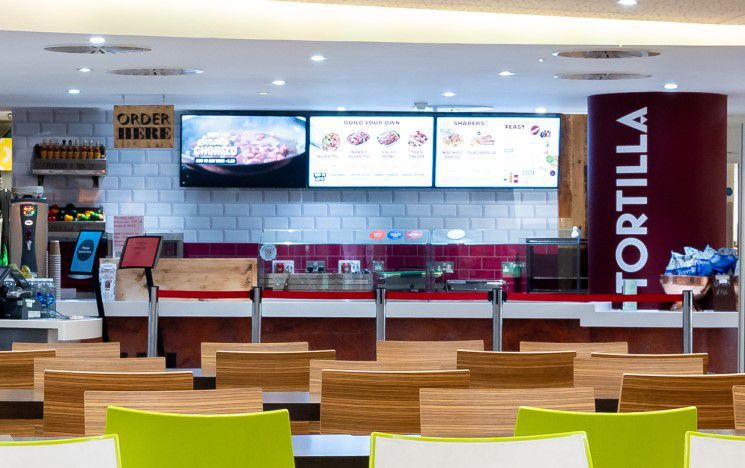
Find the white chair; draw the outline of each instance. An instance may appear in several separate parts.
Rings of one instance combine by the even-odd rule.
[[[372,433],[370,468],[484,468],[497,466],[504,468],[588,468],[592,466],[586,432],[574,432],[542,436],[491,438],[473,439],[433,438]]]
[[[694,432],[688,432],[686,435],[686,468],[745,468],[745,437],[709,434]]]
[[[114,435],[96,437],[60,440],[29,441],[19,442],[0,442],[0,466],[6,468],[120,468],[118,436]]]

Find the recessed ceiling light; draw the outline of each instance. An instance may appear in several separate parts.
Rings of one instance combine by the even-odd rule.
[[[556,57],[559,56],[560,52],[559,51],[555,51],[554,53],[553,51],[551,55]]]
[[[270,92],[263,91],[258,93],[260,95],[268,95],[269,93]]]
[[[311,55],[310,60],[311,60],[315,62],[322,62],[326,60],[326,58],[322,55],[315,54],[317,55]]]
[[[543,107],[537,107],[535,110],[535,112],[539,114],[543,114],[547,113],[547,108]]]
[[[663,85],[666,90],[675,90],[679,88],[679,86],[678,84],[673,82],[670,82]]]
[[[82,73],[88,73],[93,71],[93,69],[88,67],[79,67],[81,68],[77,68],[77,72],[78,71]]]
[[[75,95],[80,94],[80,90],[79,89],[71,88],[73,89],[68,89],[67,93],[70,94]]]
[[[347,109],[347,107],[342,106],[338,106],[340,107],[337,107],[337,111],[346,111]]]
[[[89,38],[89,42],[92,44],[96,44],[96,45],[100,44],[104,44],[106,41],[107,40],[103,37],[99,36],[93,36]]]
[[[509,77],[514,75],[516,74],[510,71],[504,70],[506,71],[501,71],[499,74],[499,76],[505,77]]]
[[[617,3],[618,4],[622,6],[635,6],[639,3],[638,2],[637,0],[618,0]]]
[[[456,95],[457,94],[451,91],[447,91],[442,93],[442,96],[447,97],[452,97]]]
[[[544,60],[545,59],[541,58],[537,60],[541,63],[545,62],[544,61]]]
[[[271,82],[273,83],[272,84],[276,86],[283,86],[287,83],[283,80],[275,80]]]

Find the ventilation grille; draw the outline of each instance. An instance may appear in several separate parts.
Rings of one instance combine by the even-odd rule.
[[[577,73],[575,74],[559,74],[554,76],[557,78],[567,80],[578,80],[599,81],[628,80],[649,78],[653,75],[626,73]]]
[[[613,59],[636,58],[642,58],[660,56],[659,52],[644,50],[612,49],[614,50],[591,50],[569,51],[556,53],[555,55],[559,57],[586,59]]]
[[[191,68],[167,68],[160,67],[156,68],[146,68],[124,69],[113,70],[109,72],[116,75],[133,76],[179,76],[201,74],[204,70]]]
[[[84,44],[80,45],[63,45],[46,47],[45,50],[51,52],[73,54],[96,55],[113,55],[131,53],[149,52],[151,49],[146,47],[122,45],[91,45]]]

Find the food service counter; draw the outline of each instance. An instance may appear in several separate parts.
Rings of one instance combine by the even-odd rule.
[[[70,341],[72,342],[84,340],[101,338],[101,319],[90,317],[77,317],[68,320],[54,319],[36,319],[20,320],[0,319],[0,350],[10,350],[13,341],[40,342],[44,343],[51,342]],[[85,314],[95,316],[95,303],[93,303],[93,313]],[[73,312],[69,316],[81,315]]]

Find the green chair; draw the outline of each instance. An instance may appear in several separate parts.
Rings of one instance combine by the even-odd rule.
[[[697,426],[697,411],[695,407],[684,408],[662,411],[634,413],[593,413],[571,412],[525,407],[518,409],[515,436],[525,436],[576,431],[586,431],[595,468],[683,468],[685,435],[687,431],[695,430]]]
[[[106,433],[119,435],[122,468],[294,468],[289,416],[288,410],[248,414],[216,415],[192,415],[157,413],[113,407],[107,409]]]
[[[574,432],[569,433],[523,437],[476,438],[438,438],[375,433],[371,434],[370,468],[489,468],[493,467],[506,468],[593,468],[586,432]]]
[[[745,437],[709,434],[694,432],[688,432],[686,435],[686,445],[685,468],[740,468],[745,466]]]
[[[16,442],[0,442],[0,467],[5,468],[121,468],[118,440],[116,435],[58,440],[28,441]]]

